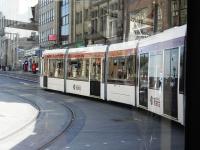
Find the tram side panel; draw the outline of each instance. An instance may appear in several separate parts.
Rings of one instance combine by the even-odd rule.
[[[40,72],[40,87],[43,88],[43,78],[44,70],[43,72],[44,68],[44,59],[41,59],[41,63],[40,67],[41,65]]]
[[[84,56],[81,52],[77,52],[72,54],[71,50],[69,50],[67,61],[67,69],[66,89],[67,93],[77,94],[78,95],[89,96],[90,91],[89,76],[89,67],[90,59],[88,58],[84,58]]]
[[[112,101],[118,102],[135,106],[135,94],[136,74],[136,49],[137,41],[131,41],[133,42],[120,43],[111,45],[109,49],[108,56],[108,68],[107,93],[107,100]]]
[[[45,88],[58,91],[64,92],[64,58],[66,49],[57,49],[53,50],[45,50],[43,54],[43,58],[42,67],[43,65],[41,80],[41,85],[44,89]]]
[[[185,100],[184,95],[184,68],[185,70],[184,65],[185,62],[184,57],[184,50],[185,46],[184,45],[180,47],[179,60],[179,74],[178,72],[179,76],[178,85],[179,85],[178,88],[178,115],[179,123],[180,121],[183,125],[184,123],[184,115],[185,117],[184,110],[185,112],[184,107]]]
[[[179,29],[174,36],[174,31],[169,32],[169,31],[140,41],[139,48],[139,55],[140,59],[139,64],[139,71],[138,75],[139,83],[139,93],[137,98],[138,106],[147,109],[152,112],[163,116],[183,124],[184,111],[183,106],[183,94],[180,94],[180,61],[179,54],[180,56],[180,46],[182,46],[184,42],[184,33],[179,33],[183,31]]]
[[[92,46],[90,47],[79,48],[75,48],[69,49],[69,51],[67,61],[67,76],[66,85],[67,93],[71,93],[85,96],[94,97],[101,99],[104,99],[103,95],[102,90],[104,90],[104,86],[102,82],[102,68],[103,64],[102,63],[105,55],[106,47],[107,46]]]

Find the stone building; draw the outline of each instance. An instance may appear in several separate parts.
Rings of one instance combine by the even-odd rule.
[[[60,1],[54,0],[39,0],[38,4],[39,12],[39,43],[40,47],[45,48],[50,48],[56,45],[58,45],[60,44],[59,39],[59,21],[60,21],[58,16],[59,16],[60,7],[59,9],[60,4]],[[49,35],[51,35],[51,39],[49,39]]]
[[[90,8],[90,18],[91,22],[90,27],[91,32],[90,32],[88,37],[89,43],[96,44],[114,43],[121,42],[123,39],[123,32],[124,28],[123,24],[124,12],[124,1],[122,0],[93,0],[95,1],[91,1]]]
[[[162,31],[172,27],[182,25],[187,23],[187,1],[185,0],[125,0],[127,3],[127,22],[126,39],[132,38],[133,39],[138,38],[142,38]]]

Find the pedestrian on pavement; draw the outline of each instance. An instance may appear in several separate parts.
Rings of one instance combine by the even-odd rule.
[[[33,61],[32,68],[33,75],[34,74],[36,74],[36,66],[35,61]]]

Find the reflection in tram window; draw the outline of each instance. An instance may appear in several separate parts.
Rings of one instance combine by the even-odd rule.
[[[89,59],[68,59],[68,63],[67,78],[70,79],[84,80],[88,80],[89,78]]]
[[[131,55],[132,56],[125,56],[121,57],[109,58],[109,74],[108,81],[111,82],[118,82],[130,84],[134,84],[135,82],[135,56]]]
[[[62,78],[63,80],[64,76],[64,73],[63,60],[61,59],[50,59],[49,62],[49,77]]]
[[[184,92],[184,61],[185,63],[184,58],[184,47],[181,47],[180,56],[180,80],[179,85],[180,83],[179,87],[179,91],[182,95]]]
[[[150,58],[149,73],[149,88],[152,89],[159,90],[162,86],[162,80],[163,63],[162,52],[160,53],[154,54],[150,54]]]
[[[48,59],[44,59],[44,64],[43,75],[46,75],[44,76],[48,75]]]
[[[178,101],[177,93],[178,91],[178,64],[179,48],[172,48],[174,49],[169,49],[165,50],[164,57],[164,82],[163,89],[164,87],[163,94],[163,98],[164,104],[163,102],[164,108],[164,113],[175,118],[179,117],[178,116],[178,105],[177,107]]]
[[[143,54],[140,54],[140,63],[139,78],[139,105],[146,107],[148,106],[148,64],[149,54],[147,53]]]
[[[95,59],[91,59],[91,67],[90,76],[91,74],[90,79],[92,80],[96,80],[100,81],[101,71],[101,58],[93,58]]]

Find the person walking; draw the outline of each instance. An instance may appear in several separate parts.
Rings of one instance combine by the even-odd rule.
[[[32,73],[35,74],[36,74],[36,65],[35,61],[33,61],[32,68]]]

